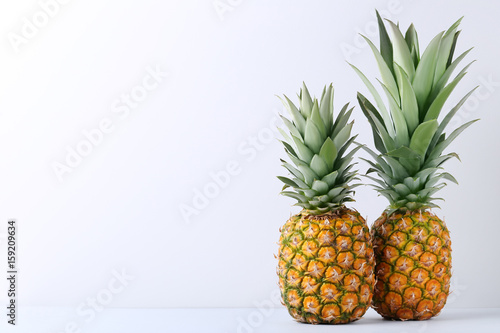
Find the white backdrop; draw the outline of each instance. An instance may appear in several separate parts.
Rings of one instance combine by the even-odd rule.
[[[355,1],[152,1],[111,0],[73,1],[23,0],[0,3],[1,60],[0,65],[0,232],[5,233],[7,219],[16,218],[19,224],[20,304],[35,306],[69,306],[89,315],[92,298],[105,307],[253,307],[273,299],[277,280],[275,273],[278,229],[292,212],[293,200],[278,196],[281,186],[275,175],[286,174],[278,159],[285,153],[273,137],[277,113],[283,109],[275,94],[295,96],[303,80],[317,96],[325,84],[334,82],[337,111],[345,102],[355,103],[356,90],[367,91],[345,60],[354,63],[372,78],[378,73],[371,52],[356,34],[362,33],[377,40],[373,8],[405,27],[414,21],[422,46],[464,14],[457,53],[475,46],[468,59],[478,59],[451,97],[449,106],[477,84],[481,86],[459,113],[455,125],[480,117],[451,147],[463,159],[445,165],[461,184],[449,186],[439,193],[447,200],[436,213],[445,218],[452,233],[454,269],[453,290],[448,307],[500,307],[497,257],[500,228],[496,215],[498,196],[500,69],[498,64],[500,25],[497,19],[500,3],[489,1],[407,1],[399,0]],[[387,204],[368,187],[358,189],[355,206],[371,224]],[[357,106],[355,128],[359,140],[372,145],[371,130]],[[0,302],[6,303],[6,280],[0,279]]]

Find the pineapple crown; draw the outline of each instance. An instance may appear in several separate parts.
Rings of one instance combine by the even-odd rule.
[[[307,210],[308,214],[319,215],[341,208],[345,202],[352,201],[353,188],[360,184],[348,185],[352,181],[358,179],[356,171],[351,170],[353,166],[352,162],[353,156],[360,147],[356,147],[348,152],[348,149],[354,141],[356,136],[351,137],[351,132],[354,121],[348,123],[353,108],[348,109],[348,104],[344,105],[335,120],[333,113],[333,106],[334,92],[331,84],[323,89],[320,102],[315,98],[311,98],[305,83],[298,96],[300,103],[298,109],[285,95],[282,101],[290,114],[291,120],[281,116],[288,132],[282,129],[278,128],[284,139],[281,141],[293,165],[281,159],[283,165],[291,174],[293,178],[277,177],[285,184],[280,194],[297,199],[296,205],[300,206]]]
[[[359,69],[351,65],[373,96],[376,106],[359,92],[357,96],[361,109],[371,125],[375,144],[378,154],[366,147],[363,148],[372,156],[372,160],[363,159],[371,165],[366,177],[376,182],[375,189],[390,201],[389,211],[425,209],[438,206],[432,201],[444,199],[431,197],[432,195],[446,185],[446,180],[457,183],[455,178],[441,167],[444,162],[458,156],[455,152],[442,155],[444,151],[461,132],[478,119],[469,121],[456,129],[448,135],[444,131],[450,121],[466,100],[477,87],[473,89],[467,94],[439,121],[438,120],[446,100],[465,75],[468,68],[472,62],[467,65],[449,82],[453,72],[471,49],[467,50],[454,59],[455,46],[460,33],[457,29],[462,19],[457,20],[447,31],[441,32],[432,39],[422,55],[420,53],[417,33],[412,23],[403,37],[398,25],[386,20],[391,31],[392,39],[388,34],[383,21],[377,11],[380,39],[380,50],[367,38],[363,36],[373,52],[382,78],[379,82],[386,96],[388,105],[384,104],[383,100],[373,85]],[[368,176],[373,172],[380,177]]]

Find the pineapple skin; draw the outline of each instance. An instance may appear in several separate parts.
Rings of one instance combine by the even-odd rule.
[[[428,211],[400,212],[396,211],[388,216],[385,212],[374,224],[371,231],[376,261],[375,273],[377,281],[372,302],[372,307],[385,318],[399,320],[426,320],[438,315],[445,304],[450,290],[451,268],[451,243],[449,233],[445,223],[435,215]]]
[[[297,321],[314,324],[344,324],[360,319],[370,306],[375,282],[374,268],[375,258],[368,227],[365,221],[357,211],[345,208],[321,215],[309,215],[306,210],[290,218],[281,229],[279,256],[277,271],[282,300],[292,317]]]

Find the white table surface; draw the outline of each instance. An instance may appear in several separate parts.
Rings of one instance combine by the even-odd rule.
[[[0,332],[45,333],[83,333],[87,332],[96,333],[160,332],[183,333],[187,332],[200,333],[208,332],[221,333],[261,333],[268,332],[277,333],[284,332],[288,333],[309,332],[379,332],[388,333],[392,332],[405,333],[459,332],[478,333],[489,332],[500,333],[500,308],[477,308],[473,309],[445,308],[439,316],[430,320],[421,322],[414,321],[400,322],[384,320],[377,313],[370,309],[360,321],[345,325],[315,325],[303,324],[293,321],[284,308],[268,309],[262,310],[250,308],[227,309],[223,308],[207,309],[105,309],[100,312],[96,312],[95,318],[86,322],[90,318],[77,315],[74,308],[34,308],[21,308],[18,317],[18,324],[14,327],[7,325],[4,315],[0,324]]]

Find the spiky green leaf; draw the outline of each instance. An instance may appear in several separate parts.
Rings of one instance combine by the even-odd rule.
[[[416,129],[411,139],[410,144],[410,148],[416,152],[424,159],[426,155],[427,150],[434,134],[437,130],[438,124],[437,120],[433,119],[425,122],[419,125]]]
[[[433,38],[424,52],[416,69],[415,75],[412,84],[417,100],[419,106],[419,110],[423,112],[426,100],[431,90],[433,81],[436,64],[436,57],[443,31]],[[423,119],[422,113],[419,118]]]

